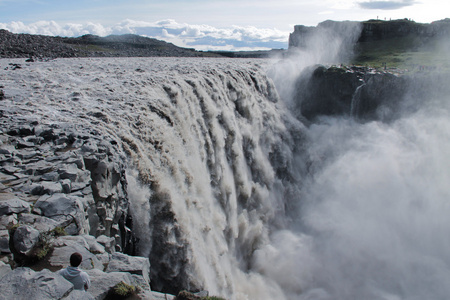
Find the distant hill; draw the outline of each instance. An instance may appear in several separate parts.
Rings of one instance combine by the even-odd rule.
[[[35,57],[43,57],[47,58],[62,57],[152,57],[156,56],[171,57],[192,57],[219,56],[221,55],[210,53],[197,51],[193,49],[182,48],[166,42],[155,39],[130,34],[122,35],[112,35],[105,37],[101,37],[93,35],[85,35],[77,38],[65,37],[55,37],[39,35],[23,34],[15,34],[5,30],[0,30],[0,57],[4,58]]]
[[[197,51],[194,49],[178,47],[170,43],[155,39],[132,34],[114,35],[103,37],[88,34],[80,37],[56,37],[40,35],[22,34],[15,34],[8,31],[0,29],[0,58],[27,58],[31,57],[40,58],[73,57],[221,57],[244,58],[265,58],[271,55],[284,52],[286,50],[254,51],[247,51],[243,52],[235,51]]]

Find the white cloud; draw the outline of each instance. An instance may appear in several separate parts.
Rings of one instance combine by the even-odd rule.
[[[183,23],[179,23],[172,19],[162,20],[155,22],[147,22],[128,19],[111,26],[105,26],[98,23],[93,23],[89,22],[84,24],[69,23],[61,25],[53,21],[43,21],[27,24],[20,22],[0,23],[0,28],[8,30],[15,33],[21,33],[40,34],[54,36],[79,36],[87,34],[92,34],[102,36],[113,34],[137,34],[162,40],[173,43],[178,46],[193,48],[200,50],[256,50],[276,48],[286,48],[288,40],[289,32],[284,32],[276,29],[258,28],[251,26],[234,26],[226,28],[218,28],[207,25],[194,25]]]

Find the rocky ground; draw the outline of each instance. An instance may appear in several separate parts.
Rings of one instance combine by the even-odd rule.
[[[123,167],[119,162],[121,157],[113,141],[103,141],[94,130],[66,128],[41,124],[37,118],[33,120],[3,106],[1,113],[0,152],[0,281],[1,299],[79,299],[79,291],[73,291],[73,285],[54,272],[67,266],[70,253],[80,252],[84,258],[81,268],[87,271],[91,278],[92,284],[88,294],[83,295],[83,299],[104,299],[121,282],[140,288],[138,294],[143,299],[149,299],[152,295],[149,284],[149,272],[150,266],[148,258],[130,256],[120,252],[132,253],[133,239],[127,224],[128,210]]]

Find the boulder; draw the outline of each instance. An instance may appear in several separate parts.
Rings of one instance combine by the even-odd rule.
[[[83,237],[89,246],[89,250],[91,253],[100,254],[105,253],[105,247],[98,242],[97,241],[95,237],[90,235],[83,235]]]
[[[58,170],[58,172],[60,176],[61,179],[68,179],[72,181],[76,181],[78,176],[78,166],[74,163],[70,164],[66,164]]]
[[[17,224],[17,218],[15,214],[11,214],[13,215],[6,215],[0,216],[0,230],[2,230],[7,229],[13,225]]]
[[[77,252],[81,254],[83,258],[80,268],[86,270],[92,269],[94,268],[102,270],[104,269],[103,260],[102,261],[97,258],[95,254],[92,253],[88,250],[90,249],[89,245],[86,241],[82,236],[63,236],[57,238],[53,243],[54,249],[52,255],[49,260],[49,264],[53,267],[58,268],[63,268],[68,266],[69,264],[70,255],[75,252]]]
[[[8,230],[0,230],[0,252],[3,253],[11,253],[9,246],[9,239],[10,239]]]
[[[111,255],[111,260],[107,267],[106,272],[127,272],[133,274],[141,275],[147,282],[150,282],[149,276],[150,272],[150,263],[148,258],[132,256],[127,255],[122,253],[116,252]]]
[[[0,261],[0,278],[1,278],[12,270],[10,265],[8,264],[3,263],[5,262]]]
[[[21,225],[14,231],[13,240],[14,247],[17,252],[26,256],[29,255],[38,243],[40,238],[40,232],[32,227],[27,225]]]
[[[125,284],[133,285],[133,279],[130,273],[116,272],[112,272],[108,273],[95,269],[92,270],[88,270],[86,271],[90,277],[91,285],[88,291],[95,299],[104,299],[110,290],[114,287],[119,283],[123,281]]]
[[[58,221],[67,220],[73,223],[76,229],[77,233],[81,233],[81,234],[89,232],[89,225],[86,221],[83,204],[83,200],[78,197],[58,193],[50,196],[43,196],[36,202],[34,207],[33,212],[38,213],[45,216]]]
[[[101,235],[96,238],[97,242],[104,246],[105,250],[109,253],[111,253],[115,252],[115,239],[112,237],[108,237],[104,235]]]
[[[63,227],[64,223],[58,222],[52,219],[42,216],[31,214],[25,213],[27,214],[21,214],[19,217],[19,223],[21,224],[25,224],[30,225],[35,229],[41,232],[48,232],[53,230],[57,227]]]
[[[43,300],[50,299],[48,300],[61,299],[68,295],[73,289],[73,285],[58,274],[45,269],[39,272],[36,272],[28,268],[19,267],[0,278],[0,287],[2,299],[12,299],[23,300],[38,299]]]
[[[0,216],[6,215],[10,215],[14,213],[17,214],[25,212],[30,212],[30,204],[10,194],[7,194],[12,198],[6,199],[0,199]],[[8,197],[9,196],[4,196],[0,198]]]

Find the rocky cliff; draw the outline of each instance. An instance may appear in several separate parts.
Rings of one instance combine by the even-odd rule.
[[[425,43],[432,38],[448,35],[450,32],[450,19],[446,19],[428,24],[417,23],[407,19],[385,21],[381,20],[370,20],[362,22],[348,21],[341,22],[328,20],[318,24],[317,28],[301,25],[294,26],[294,32],[289,35],[289,48],[293,47],[302,48],[306,47],[310,37],[319,34],[325,30],[333,31],[333,37],[340,36],[346,36],[352,27],[360,31],[355,41],[360,42],[377,41],[395,38],[399,38],[411,36],[417,38],[417,44]]]
[[[450,93],[450,88],[445,83],[449,75],[447,71],[438,72],[426,70],[420,72],[408,74],[402,74],[365,67],[336,66],[328,67],[320,65],[311,67],[303,72],[296,82],[296,91],[294,96],[296,107],[307,120],[313,121],[322,116],[348,116],[364,121],[376,120],[389,121],[396,119],[400,113],[409,113],[415,111],[419,105],[418,101],[427,101],[438,93]]]

